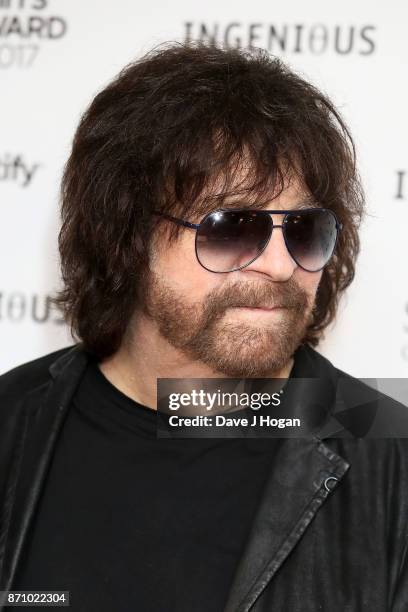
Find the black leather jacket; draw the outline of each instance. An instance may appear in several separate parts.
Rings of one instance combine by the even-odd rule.
[[[273,466],[259,506],[223,612],[360,612],[408,612],[408,420],[406,408],[386,396],[374,418],[377,432],[384,430],[386,437],[389,420],[396,414],[401,424],[401,438],[379,439],[363,437],[374,421],[367,387],[337,369],[325,358],[308,346],[302,346],[304,377],[317,377],[335,387],[345,376],[354,391],[345,391],[335,406],[328,402],[328,413],[311,438],[284,439]],[[0,377],[0,590],[12,590],[19,562],[24,554],[26,539],[60,430],[70,406],[70,401],[89,358],[80,344],[55,352],[13,369]],[[355,399],[357,394],[359,398],[357,411]]]

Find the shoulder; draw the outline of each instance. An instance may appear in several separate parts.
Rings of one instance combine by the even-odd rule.
[[[401,379],[358,378],[336,367],[330,360],[308,345],[302,345],[302,361],[305,365],[306,376],[322,378],[326,385],[330,382],[334,401],[332,415],[350,434],[356,437],[385,438],[404,438],[408,440],[408,393],[401,393]]]
[[[335,453],[347,461],[351,467],[347,478],[354,500],[360,495],[366,500],[376,490],[376,504],[387,503],[391,496],[398,500],[399,508],[395,529],[400,534],[407,534],[408,488],[408,406],[404,403],[408,400],[403,395],[403,402],[398,401],[386,393],[382,392],[382,387],[399,392],[397,388],[393,389],[391,382],[398,384],[398,379],[360,379],[336,367],[325,357],[309,346],[306,351],[308,362],[313,365],[316,375],[329,382],[333,394],[329,417],[319,432],[317,437]]]
[[[0,376],[0,500],[3,486],[6,483],[14,453],[21,446],[26,422],[24,417],[27,413],[24,406],[35,411],[41,406],[44,397],[51,385],[52,375],[50,368],[66,358],[73,347],[65,347],[24,363],[9,370]],[[32,401],[26,402],[29,398]]]
[[[0,375],[0,414],[7,404],[13,403],[23,398],[26,394],[50,381],[51,377],[49,367],[56,361],[71,350],[73,346],[68,346],[24,363],[17,366]]]

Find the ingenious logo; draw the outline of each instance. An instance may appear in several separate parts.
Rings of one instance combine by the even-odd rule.
[[[301,54],[308,55],[314,55],[333,54],[341,56],[370,56],[376,51],[377,43],[377,27],[372,24],[350,24],[340,25],[324,23],[261,23],[246,23],[238,21],[233,21],[225,23],[217,22],[194,22],[190,21],[184,23],[184,41],[197,40],[236,48],[247,47],[261,47],[274,54],[283,55]]]
[[[408,172],[404,169],[395,170],[394,189],[393,197],[397,201],[402,201],[401,203],[408,202]],[[404,312],[403,331],[404,339],[401,351],[402,359],[408,363],[408,300],[404,306]]]
[[[17,68],[29,68],[34,64],[42,47],[50,42],[54,42],[60,40],[66,35],[68,27],[66,18],[54,13],[52,4],[58,4],[49,0],[0,0],[0,69]]]
[[[408,196],[408,189],[407,170],[396,170],[396,185],[394,198],[398,200],[406,200]]]
[[[405,339],[405,343],[403,344],[402,351],[402,356],[404,360],[408,363],[408,300],[405,304],[405,319],[404,323],[403,328]]]
[[[14,291],[10,292],[4,291],[0,291],[0,323],[22,323],[28,321],[33,322],[37,324],[52,323],[59,325],[65,323],[60,314],[51,303],[51,297],[46,294],[41,294],[37,293],[29,294],[23,291]]]

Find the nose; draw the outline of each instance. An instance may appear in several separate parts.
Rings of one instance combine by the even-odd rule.
[[[249,271],[257,271],[267,275],[276,281],[287,281],[292,276],[297,265],[289,253],[287,249],[283,235],[281,224],[282,220],[278,218],[274,224],[270,239],[267,245],[260,255],[249,265],[242,269],[242,272]]]

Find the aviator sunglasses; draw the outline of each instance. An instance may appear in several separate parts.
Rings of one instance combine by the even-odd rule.
[[[281,228],[288,253],[298,266],[307,272],[317,272],[326,266],[332,256],[336,245],[338,233],[342,227],[333,211],[327,208],[315,207],[286,210],[255,210],[239,208],[217,209],[205,215],[199,224],[189,222],[158,211],[153,211],[154,215],[159,215],[179,225],[196,230],[195,249],[197,259],[201,266],[210,272],[221,273],[236,271],[246,267],[259,257],[266,247],[275,228]],[[276,225],[270,214],[283,215],[282,225]]]

